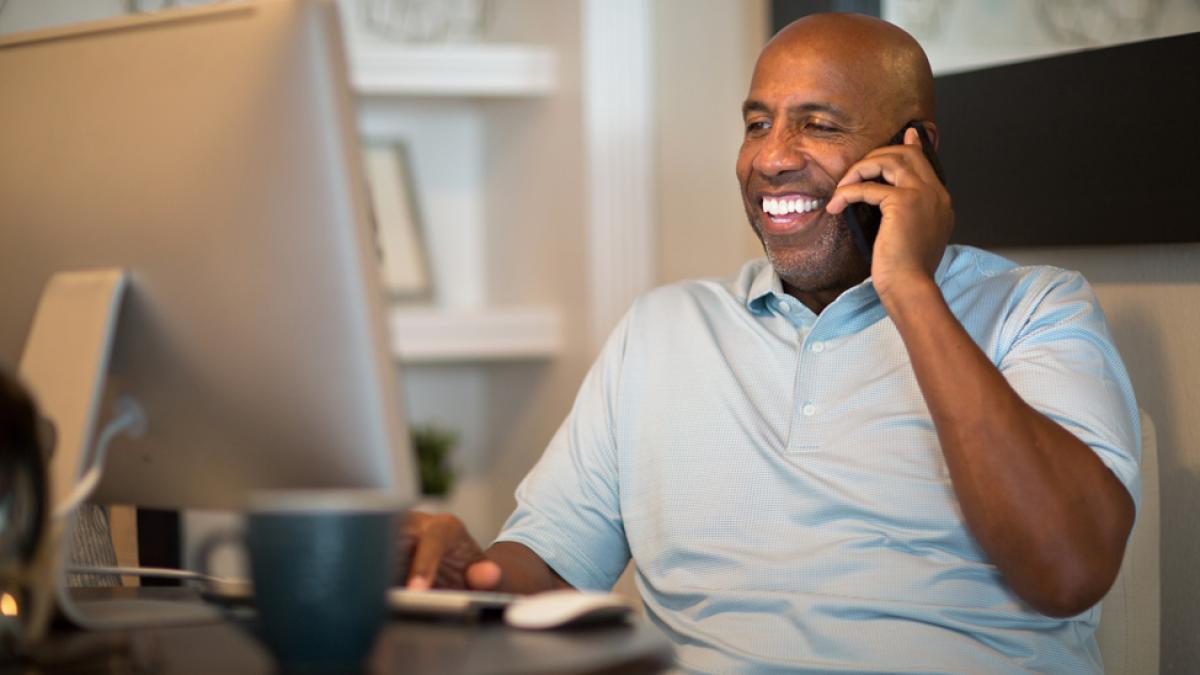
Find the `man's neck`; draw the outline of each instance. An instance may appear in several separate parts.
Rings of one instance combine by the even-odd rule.
[[[847,248],[841,252],[840,262],[835,267],[839,272],[827,276],[821,281],[807,279],[806,288],[802,288],[792,283],[776,270],[781,282],[784,292],[800,301],[816,315],[820,315],[823,310],[843,293],[867,279],[870,274],[870,266],[847,241]]]
[[[780,277],[781,282],[784,292],[800,301],[816,315],[820,315],[823,310],[847,290],[859,284],[868,278],[870,270],[863,262],[857,261],[856,268],[847,270],[847,274],[841,280],[829,283],[827,287],[802,289],[790,283],[785,279]]]
[[[795,298],[811,310],[815,315],[819,315],[822,311],[846,290],[849,286],[834,288],[814,290],[801,290],[784,281],[783,286],[784,292]]]

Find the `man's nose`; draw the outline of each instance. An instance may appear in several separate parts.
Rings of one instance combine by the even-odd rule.
[[[773,129],[765,139],[754,159],[754,167],[759,173],[769,176],[775,176],[791,171],[799,171],[805,168],[809,159],[803,141],[798,135],[784,129]]]

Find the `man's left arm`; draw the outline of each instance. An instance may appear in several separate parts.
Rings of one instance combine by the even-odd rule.
[[[905,343],[919,387],[931,414],[956,494],[968,527],[1017,595],[1048,616],[1069,616],[1084,611],[1103,598],[1118,573],[1136,509],[1127,489],[1091,448],[1066,429],[1025,402],[952,314],[932,276],[954,226],[949,198],[921,155],[915,131],[909,131],[904,148],[883,149],[869,155],[846,175],[828,209],[839,213],[847,202],[864,201],[878,205],[885,214],[875,248],[872,276],[877,292]],[[890,184],[863,182],[881,175]]]

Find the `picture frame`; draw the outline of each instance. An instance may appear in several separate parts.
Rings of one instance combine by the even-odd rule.
[[[393,299],[423,299],[432,295],[432,285],[422,219],[407,149],[403,143],[394,141],[384,143],[365,141],[363,145],[363,158],[370,195],[370,204],[380,259],[380,266],[385,290]]]

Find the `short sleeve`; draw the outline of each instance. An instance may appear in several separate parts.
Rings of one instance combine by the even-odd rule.
[[[1141,449],[1138,408],[1128,374],[1112,340],[1103,312],[1089,284],[1079,273],[1054,270],[1038,291],[1029,293],[1007,351],[1000,361],[999,369],[1017,393],[1030,405],[1071,432],[1089,446],[1126,487],[1136,506],[1140,501],[1138,470]]]
[[[516,489],[517,507],[504,526],[497,540],[520,543],[530,548],[566,581],[576,588],[587,590],[610,590],[631,558],[620,511],[618,466],[613,425],[628,323],[627,316],[616,328],[583,382],[572,409],[538,462]]]

